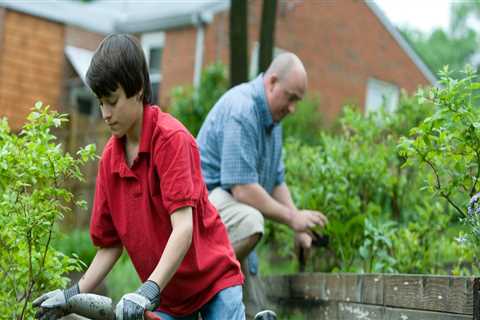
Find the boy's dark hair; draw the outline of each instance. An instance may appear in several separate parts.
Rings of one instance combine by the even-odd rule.
[[[151,97],[151,87],[148,69],[145,57],[142,48],[136,39],[132,36],[125,34],[113,34],[106,37],[100,44],[95,52],[86,75],[86,80],[88,85],[99,98],[108,96],[117,89],[119,85],[124,89],[127,99],[133,96],[143,89],[142,99],[144,104],[150,103]]]

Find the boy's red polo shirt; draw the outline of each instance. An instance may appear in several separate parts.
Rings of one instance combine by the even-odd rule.
[[[193,207],[193,233],[191,245],[178,270],[162,292],[160,310],[176,316],[188,315],[200,308],[222,289],[243,283],[243,277],[228,238],[227,232],[216,210],[208,200],[208,193],[201,174],[199,153],[195,140],[177,120],[153,106],[145,106],[139,153],[131,168],[126,164],[123,139],[112,137],[106,145],[100,163],[97,177],[95,198],[90,227],[91,237],[95,246],[108,247],[121,244],[125,247],[142,281],[147,280],[159,261],[172,230],[170,216],[177,209],[187,206]]]

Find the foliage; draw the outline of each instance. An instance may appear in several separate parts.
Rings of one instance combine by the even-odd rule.
[[[106,278],[106,284],[109,298],[110,296],[113,301],[117,301],[127,292],[134,292],[141,284],[140,280],[127,254],[123,253],[122,255]]]
[[[467,215],[467,207],[469,199],[480,190],[479,180],[480,176],[480,110],[478,106],[480,83],[475,81],[477,77],[469,67],[465,71],[465,77],[459,80],[451,79],[447,67],[441,74],[441,81],[442,87],[419,92],[419,100],[432,102],[436,108],[432,116],[425,119],[421,124],[410,131],[410,138],[403,138],[399,146],[400,153],[407,158],[405,165],[419,167],[419,170],[429,170],[431,174],[424,187],[438,197],[445,199],[456,211],[459,217],[465,219],[474,228],[479,215]],[[469,239],[476,245],[480,244],[480,240],[474,231]]]
[[[287,116],[282,122],[283,132],[285,138],[295,138],[305,143],[312,145],[318,144],[323,123],[322,119],[322,115],[319,110],[319,99],[316,97],[308,97],[308,96],[298,103],[294,114]]]
[[[425,180],[431,178],[431,172],[414,167],[404,167],[405,158],[397,153],[397,145],[401,137],[408,133],[409,129],[418,125],[433,112],[433,104],[426,102],[418,103],[417,99],[403,96],[398,111],[392,114],[383,111],[365,116],[353,108],[346,108],[340,121],[342,129],[339,134],[320,133],[318,146],[309,146],[295,139],[290,139],[286,145],[286,178],[296,203],[301,208],[317,209],[327,214],[330,222],[324,232],[330,236],[329,248],[318,250],[309,269],[316,271],[440,273],[467,274],[473,270],[467,267],[473,260],[473,250],[454,240],[462,226],[458,226],[454,213],[443,200],[432,197],[428,190],[421,189]],[[282,226],[267,223],[267,231],[264,238],[264,245],[275,248],[283,245],[282,252],[292,259],[292,232]]]
[[[470,26],[471,22],[480,17],[480,1],[475,0],[463,1],[453,2],[451,6],[451,12],[450,25],[447,31],[439,28],[428,34],[412,29],[406,28],[400,31],[406,39],[423,59],[429,67],[435,74],[443,69],[444,65],[448,65],[454,78],[462,78],[461,72],[467,64],[474,63],[475,55],[479,43],[479,39],[476,30]]]
[[[38,102],[28,117],[28,121],[18,135],[11,132],[6,119],[0,120],[0,293],[0,313],[4,318],[19,319],[33,318],[33,311],[30,303],[34,297],[48,290],[66,285],[67,280],[62,274],[80,268],[77,260],[66,256],[51,247],[51,242],[56,234],[55,223],[70,210],[68,204],[74,201],[72,193],[66,189],[65,182],[70,179],[83,180],[79,167],[95,156],[95,147],[90,145],[79,150],[76,157],[63,152],[60,144],[56,144],[56,138],[51,132],[52,127],[59,128],[67,117],[52,111]]]
[[[89,231],[81,229],[76,229],[66,233],[60,233],[56,239],[52,243],[53,248],[61,252],[67,256],[74,256],[78,258],[84,266],[88,266],[92,261],[96,253],[96,249],[93,245],[90,239]]]
[[[410,42],[415,50],[423,59],[430,69],[435,74],[442,69],[446,64],[454,72],[454,77],[461,78],[461,71],[470,61],[470,59],[477,50],[479,44],[476,33],[470,29],[460,34],[452,35],[448,32],[441,29],[435,29],[432,33],[427,35],[419,31],[404,29],[402,33],[406,39]]]
[[[215,103],[228,88],[228,81],[225,74],[225,68],[220,62],[209,66],[203,71],[199,87],[202,90],[196,90],[191,86],[178,86],[172,90],[172,103],[170,109],[171,114],[185,125],[192,135],[196,136],[206,116]]]
[[[141,283],[137,274],[127,254],[123,252],[123,254],[109,273],[106,278],[106,284],[108,296],[112,298],[114,301],[118,301],[125,292],[133,292],[139,287]],[[66,256],[78,257],[84,268],[90,265],[96,253],[96,249],[91,242],[88,230],[73,230],[72,232],[61,234],[53,242],[52,246],[61,252]]]
[[[470,0],[468,1],[460,1],[452,3],[451,10],[452,8],[451,21],[451,25],[450,27],[453,33],[461,33],[468,32],[470,29],[467,22],[471,18],[475,18],[478,20],[480,17],[480,0]]]

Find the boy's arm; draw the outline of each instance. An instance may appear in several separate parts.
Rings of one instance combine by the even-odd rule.
[[[173,276],[180,265],[191,244],[193,231],[192,212],[192,207],[185,207],[177,210],[170,216],[172,227],[172,231],[161,258],[156,267],[148,279],[156,283],[162,291]]]
[[[118,259],[122,252],[122,247],[101,248],[97,253],[93,261],[80,281],[69,288],[64,290],[58,289],[44,294],[36,299],[32,303],[33,306],[38,308],[35,317],[39,319],[58,319],[67,313],[69,299],[81,292],[88,292],[94,289],[110,270]]]
[[[153,310],[157,308],[160,303],[160,294],[177,270],[189,248],[192,240],[193,227],[192,216],[192,207],[183,207],[173,212],[170,217],[172,226],[172,230],[162,255],[156,267],[150,276],[135,293],[126,293],[120,300],[116,307],[116,317],[124,320],[137,319],[143,319],[144,310]]]
[[[112,268],[120,256],[123,250],[123,246],[115,246],[117,247],[100,248],[97,252],[92,262],[87,270],[78,283],[80,292],[90,292],[94,290]]]

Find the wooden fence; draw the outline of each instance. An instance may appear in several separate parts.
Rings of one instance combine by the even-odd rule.
[[[340,274],[304,273],[294,275],[263,278],[266,296],[272,308],[278,311],[280,319],[306,319],[351,320],[355,319],[372,320],[465,320],[469,319],[480,320],[479,309],[479,278],[469,277],[415,275],[363,274]]]

